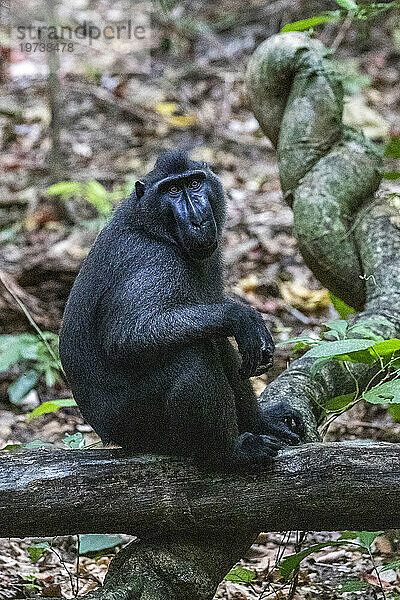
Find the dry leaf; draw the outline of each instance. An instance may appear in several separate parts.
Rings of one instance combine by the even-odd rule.
[[[256,290],[259,286],[259,281],[257,275],[253,274],[249,275],[249,276],[242,279],[238,282],[238,287],[246,293],[253,292],[257,291]]]
[[[279,287],[282,296],[286,303],[300,310],[308,312],[312,312],[318,309],[327,307],[332,303],[327,289],[319,290],[311,290],[296,282],[282,282]]]
[[[366,136],[373,139],[384,138],[388,135],[389,129],[389,125],[379,113],[366,105],[364,97],[360,95],[346,98],[343,113],[343,120],[344,124],[352,126],[363,131]]]
[[[197,123],[197,119],[196,115],[192,115],[189,114],[185,115],[179,115],[165,116],[166,122],[175,127],[185,127],[193,125]]]

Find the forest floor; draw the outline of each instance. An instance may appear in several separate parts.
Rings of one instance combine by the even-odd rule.
[[[115,205],[127,189],[150,169],[160,151],[179,146],[189,149],[193,158],[210,162],[225,188],[228,207],[224,246],[227,290],[247,300],[261,312],[276,341],[281,342],[305,332],[317,335],[324,323],[338,317],[327,294],[303,262],[292,233],[292,214],[282,197],[274,148],[260,131],[247,103],[244,77],[247,60],[258,43],[279,29],[284,11],[297,3],[251,3],[245,16],[236,2],[214,4],[202,12],[201,3],[197,3],[188,28],[186,3],[181,2],[170,16],[156,19],[159,36],[149,72],[131,72],[109,55],[82,62],[79,57],[61,66],[58,96],[59,131],[49,128],[52,107],[42,58],[28,56],[11,44],[3,56],[0,99],[0,245],[0,271],[5,286],[0,285],[0,332],[14,336],[34,330],[14,298],[18,296],[42,330],[57,333],[68,294],[81,262],[105,220],[83,191],[64,199],[46,194],[47,188],[56,181],[97,181],[104,187],[99,196]],[[360,32],[350,26],[336,53],[337,66],[346,74],[346,119],[382,144],[388,135],[400,136],[399,30],[395,16]],[[36,548],[44,539],[0,539],[0,600],[26,597],[40,593],[44,596],[74,597],[95,588],[103,580],[109,561],[120,545],[133,538],[122,535],[117,545],[110,541],[111,550],[98,550],[76,559],[77,537],[48,539],[49,549]],[[29,443],[35,440],[66,448],[65,436],[81,433],[87,446],[99,440],[74,407],[64,409],[27,422],[27,413],[41,401],[71,397],[61,380],[45,381],[41,375],[22,402],[10,402],[9,386],[27,369],[35,371],[39,365],[28,360],[14,363],[0,374],[0,446]],[[369,600],[400,595],[400,573],[394,569],[382,572],[380,584],[370,556],[352,544],[338,549],[328,547],[302,561],[295,600],[347,598]],[[288,598],[276,565],[284,553],[293,553],[298,533],[262,533],[240,565],[257,574],[251,584],[223,582],[216,597],[232,600]],[[400,426],[382,409],[359,404],[332,424],[326,437],[331,440],[366,439],[400,442]],[[376,538],[372,555],[376,566],[399,559],[395,536],[389,533]],[[282,372],[293,353],[279,347],[269,381]],[[309,532],[302,546],[338,538],[340,532]],[[329,47],[336,42],[338,30],[327,26],[320,37]],[[61,140],[55,165],[50,152],[56,136]],[[82,0],[79,4],[82,21],[92,2]],[[253,380],[257,393],[265,387],[266,377]],[[383,184],[391,191],[400,194],[400,183]]]

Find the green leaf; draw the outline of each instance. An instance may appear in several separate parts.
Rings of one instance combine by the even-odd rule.
[[[16,363],[21,358],[20,351],[19,347],[15,346],[10,348],[9,352],[0,352],[0,372],[6,371],[11,365]]]
[[[351,326],[350,330],[352,334],[355,332],[360,336],[367,339],[372,339],[376,341],[382,341],[385,339],[380,335],[376,334],[374,330],[370,326],[366,326],[361,323],[357,323]],[[386,317],[378,316],[374,316],[372,323],[375,328],[384,328],[388,327],[392,328],[392,324]]]
[[[381,572],[389,570],[395,570],[399,568],[400,568],[400,560],[396,560],[381,567],[379,570]]]
[[[357,11],[358,9],[358,7],[355,1],[353,0],[336,0],[337,4],[343,8],[350,11]]]
[[[328,400],[325,405],[325,410],[328,412],[334,412],[343,410],[343,409],[354,401],[356,394],[355,392],[344,395],[341,395]]]
[[[339,11],[329,11],[307,19],[300,20],[292,23],[287,24],[281,29],[281,33],[293,31],[305,31],[309,29],[313,28],[318,25],[335,21],[339,20],[341,15]]]
[[[386,145],[384,155],[389,158],[396,159],[400,159],[400,137],[395,136],[397,137],[392,137]]]
[[[36,336],[31,334],[22,334],[18,335],[0,335],[0,371],[5,371],[13,364],[17,362],[21,359],[21,352],[23,352],[24,348],[28,347],[37,342]]]
[[[65,444],[72,449],[81,449],[85,447],[86,445],[86,441],[82,434],[83,433],[77,432],[79,433],[71,434],[67,434],[65,435],[63,440],[64,444]]]
[[[108,192],[99,182],[95,181],[91,181],[86,184],[86,197],[87,201],[93,205],[101,215],[107,216],[111,213],[112,209],[112,205],[108,198]]]
[[[39,440],[33,440],[33,441],[23,444],[9,444],[4,447],[0,449],[0,451],[10,450],[27,449],[50,448],[54,447],[54,444],[47,442],[46,442]]]
[[[382,357],[394,354],[396,352],[400,351],[400,339],[394,338],[378,342],[372,347],[368,350],[373,354],[377,354]]]
[[[46,542],[42,542],[40,543],[34,544],[28,547],[27,549],[31,562],[36,563],[37,563],[39,559],[43,556],[43,554],[47,552],[51,549],[50,545]]]
[[[28,449],[53,448],[54,448],[54,444],[49,442],[45,442],[41,440],[34,440],[22,445],[23,448]]]
[[[280,347],[284,347],[288,345],[293,345],[293,349],[300,349],[307,348],[311,345],[315,344],[320,342],[314,338],[303,336],[298,336],[300,337],[293,338],[280,342],[275,346]]]
[[[377,356],[372,353],[368,350],[363,350],[355,352],[351,352],[337,357],[338,360],[349,362],[353,362],[367,364],[372,364],[378,360]]]
[[[36,360],[40,351],[41,348],[44,344],[36,339],[34,343],[23,345],[21,346],[20,355],[21,358],[27,360]]]
[[[78,182],[64,181],[50,186],[45,192],[49,195],[59,195],[64,198],[68,198],[74,196],[82,196],[82,183]]]
[[[400,171],[384,171],[382,174],[382,178],[385,180],[396,180],[400,178]]]
[[[340,338],[345,338],[348,326],[348,322],[346,320],[340,319],[342,320],[335,320],[324,323],[323,324],[329,331],[326,333],[335,332],[339,334]]]
[[[100,551],[107,550],[111,549],[121,544],[125,541],[123,537],[117,535],[99,534],[85,534],[80,536],[80,555],[95,553]]]
[[[256,575],[254,572],[248,569],[240,567],[236,567],[231,569],[224,578],[224,580],[236,583],[248,583],[255,579]]]
[[[71,399],[59,399],[45,402],[36,408],[30,413],[28,413],[27,418],[28,422],[35,418],[48,413],[56,411],[60,408],[67,407],[76,406],[76,403],[74,399],[70,398]]]
[[[384,531],[342,531],[338,541],[352,540],[357,539],[359,540],[359,544],[363,547],[369,549],[376,538],[384,533]]]
[[[364,590],[368,587],[368,583],[364,581],[360,580],[350,580],[342,582],[340,591],[343,593],[355,592]]]
[[[23,447],[23,445],[21,444],[7,444],[7,445],[1,448],[0,447],[0,451],[6,451],[19,449]]]
[[[49,367],[45,369],[45,374],[44,372],[46,384],[47,387],[53,387],[58,379],[58,375],[57,371],[56,371],[50,367]]]
[[[370,532],[368,531],[361,531],[358,536],[360,544],[363,547],[369,549],[372,545],[376,538],[384,533],[384,531],[374,531]]]
[[[350,315],[355,313],[355,309],[349,306],[343,301],[339,298],[335,296],[332,292],[328,292],[333,305],[335,309],[341,318],[342,319],[347,319]]]
[[[8,393],[10,402],[16,405],[20,405],[27,394],[33,389],[37,382],[40,374],[34,370],[29,370],[22,375],[8,387]]]
[[[317,552],[326,547],[333,546],[335,547],[349,544],[348,542],[342,541],[332,541],[328,542],[322,542],[309,547],[295,554],[291,555],[287,557],[280,563],[279,567],[281,575],[286,579],[289,579],[293,573],[297,570],[302,560],[311,554]]]
[[[335,357],[364,350],[374,345],[375,342],[371,340],[359,339],[346,339],[342,340],[329,342],[324,342],[314,347],[305,354],[305,357],[315,358],[324,357]]]
[[[359,536],[359,531],[353,531],[345,530],[347,531],[342,531],[340,537],[339,536],[338,540],[353,540],[358,538]]]
[[[395,380],[386,382],[378,385],[374,387],[370,390],[363,393],[363,399],[370,403],[375,404],[400,404],[400,378]]]
[[[400,421],[400,403],[392,403],[394,404],[390,404],[386,411],[392,416],[395,422],[399,423]]]

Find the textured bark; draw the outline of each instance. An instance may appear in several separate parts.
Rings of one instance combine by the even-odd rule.
[[[2,458],[2,471],[0,475],[0,537],[65,535],[94,532],[101,533],[121,531],[149,539],[170,539],[193,536],[199,539],[226,536],[234,539],[240,531],[300,529],[316,530],[359,529],[380,529],[400,526],[400,444],[357,442],[310,444],[286,450],[266,468],[256,473],[214,473],[200,469],[187,460],[149,455],[127,457],[119,450],[47,451],[31,451],[10,454]]]

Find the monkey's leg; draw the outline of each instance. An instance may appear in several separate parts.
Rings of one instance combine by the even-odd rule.
[[[168,449],[175,453],[192,453],[200,460],[215,464],[258,463],[266,461],[276,455],[281,446],[279,442],[266,435],[257,435],[251,432],[240,433],[238,428],[235,395],[219,359],[217,350],[212,342],[207,341],[190,348],[183,349],[170,366],[168,378],[173,383],[166,393],[166,403],[167,407],[165,428],[168,439]]]
[[[240,358],[228,339],[221,339],[216,342],[217,350],[227,378],[234,392],[239,433],[249,432],[273,436],[286,445],[294,445],[299,443],[303,427],[301,415],[297,410],[290,407],[288,403],[279,403],[274,409],[270,407],[261,409],[251,384],[249,380],[242,380],[240,373]]]
[[[262,433],[259,429],[259,411],[258,402],[252,386],[248,379],[243,379],[240,373],[241,361],[239,354],[227,338],[221,338],[216,340],[215,344],[218,352],[219,359],[222,365],[225,374],[234,393],[237,417],[237,421],[239,433],[247,432]]]

